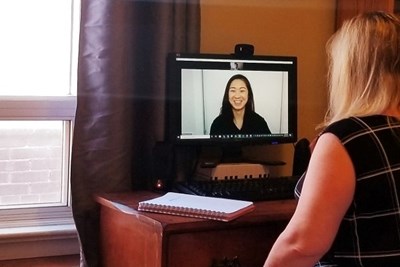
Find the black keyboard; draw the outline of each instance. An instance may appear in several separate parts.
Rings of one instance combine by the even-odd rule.
[[[176,191],[183,193],[205,196],[226,198],[251,201],[279,200],[286,199],[294,199],[294,189],[299,177],[295,176],[284,176],[282,177],[252,178],[242,179],[212,180],[193,180],[176,183],[175,188]]]

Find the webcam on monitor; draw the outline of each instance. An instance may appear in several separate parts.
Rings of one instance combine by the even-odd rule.
[[[250,57],[254,55],[254,46],[250,44],[237,44],[235,47],[234,55],[238,58],[246,58]]]

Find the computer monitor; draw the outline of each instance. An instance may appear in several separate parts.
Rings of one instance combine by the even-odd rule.
[[[232,55],[208,54],[177,54],[169,54],[167,69],[167,79],[168,83],[167,94],[167,136],[169,141],[179,145],[187,145],[238,146],[261,144],[270,144],[293,143],[297,138],[297,58],[292,56],[252,56],[243,58]],[[264,119],[270,131],[259,131],[255,128],[250,127],[251,130],[224,133],[220,131],[216,134],[211,132],[211,126],[213,122],[220,114],[225,91],[229,79],[235,75],[243,75],[249,81],[253,95],[254,112]],[[251,99],[249,94],[247,102]]]

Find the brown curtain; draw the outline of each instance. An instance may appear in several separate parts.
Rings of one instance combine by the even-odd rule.
[[[101,266],[101,256],[99,250],[99,210],[93,196],[98,193],[117,192],[145,189],[151,173],[151,152],[156,142],[163,140],[166,86],[166,57],[169,52],[199,52],[200,18],[199,0],[82,0],[80,45],[78,69],[78,102],[72,151],[72,175],[71,180],[73,213],[81,245],[81,266]]]

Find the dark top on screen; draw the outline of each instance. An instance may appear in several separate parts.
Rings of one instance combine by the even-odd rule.
[[[238,134],[270,134],[271,132],[266,121],[265,121],[263,117],[252,111],[246,111],[245,114],[242,128],[238,129],[236,125],[234,124],[233,119],[223,115],[216,117],[211,126],[210,135],[215,135]]]

